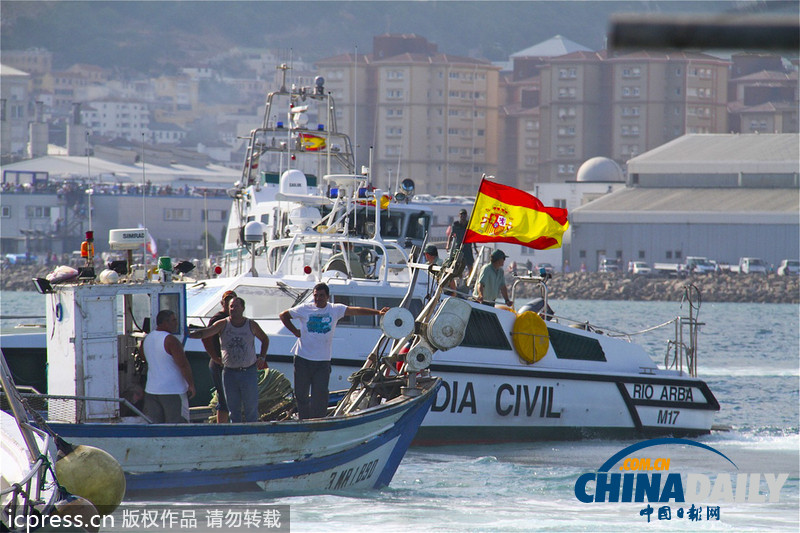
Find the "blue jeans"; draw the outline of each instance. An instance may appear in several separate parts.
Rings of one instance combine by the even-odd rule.
[[[229,368],[225,367],[222,372],[223,387],[229,410],[230,421],[234,423],[245,422],[256,422],[258,418],[258,370],[255,364],[244,369]],[[244,409],[244,421],[241,417]]]
[[[295,355],[294,360],[295,396],[298,406],[298,415],[300,419],[315,418],[321,418],[325,416],[327,411],[329,391],[328,386],[331,370],[331,361],[311,361]]]

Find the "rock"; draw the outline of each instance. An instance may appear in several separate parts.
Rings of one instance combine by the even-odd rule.
[[[577,273],[557,274],[548,282],[549,297],[556,299],[617,300],[672,301],[678,300],[683,296],[685,284],[692,283],[700,289],[703,301],[710,302],[753,302],[776,303],[800,303],[800,277],[779,276],[775,274],[763,275],[744,275],[727,273],[710,275],[691,275],[684,279],[657,277],[632,276],[622,273]],[[516,298],[528,298],[534,295],[532,285],[519,285]]]

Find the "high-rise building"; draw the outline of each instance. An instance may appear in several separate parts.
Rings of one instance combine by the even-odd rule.
[[[594,157],[609,157],[624,167],[627,160],[685,134],[698,133],[727,133],[732,130],[754,128],[760,131],[797,131],[797,74],[783,71],[779,57],[734,57],[733,62],[707,54],[687,52],[639,52],[611,55],[605,50],[592,51],[559,35],[511,56],[511,68],[501,73],[500,140],[500,172],[503,181],[529,190],[536,183],[573,181],[580,164]],[[729,83],[732,64],[737,78]]]
[[[397,182],[409,177],[415,181],[417,192],[441,195],[473,195],[483,173],[496,174],[498,161],[498,68],[486,61],[440,53],[435,45],[422,37],[412,35],[382,35],[374,38],[372,54],[346,54],[318,61],[317,66],[337,104],[340,115],[336,117],[338,127],[353,136],[359,165],[371,164],[373,184],[378,187],[395,189]]]

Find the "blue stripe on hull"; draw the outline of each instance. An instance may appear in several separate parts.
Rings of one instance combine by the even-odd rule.
[[[253,484],[257,482],[288,479],[333,470],[342,465],[374,451],[398,438],[372,488],[381,488],[390,482],[419,427],[432,404],[442,381],[438,382],[420,398],[389,409],[382,409],[374,413],[344,418],[292,423],[250,424],[131,425],[123,424],[74,424],[52,423],[51,428],[66,439],[79,438],[88,443],[92,437],[135,438],[174,437],[177,443],[183,437],[246,434],[321,431],[330,431],[364,423],[390,415],[398,410],[407,410],[389,430],[350,449],[329,455],[273,464],[255,464],[245,467],[235,467],[222,469],[136,473],[126,472],[127,492],[172,489],[189,489],[193,490],[234,488]],[[254,451],[254,459],[258,459],[258,453]]]

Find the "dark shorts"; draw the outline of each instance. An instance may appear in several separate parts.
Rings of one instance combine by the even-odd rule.
[[[189,421],[189,407],[187,394],[151,394],[146,392],[144,400],[144,413],[151,419],[153,423],[185,423]]]

